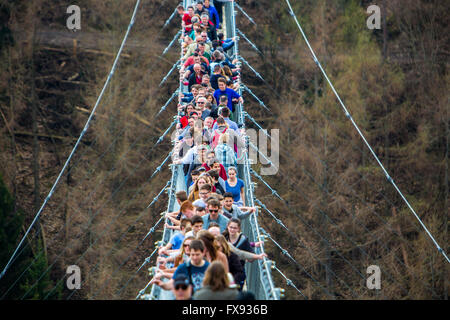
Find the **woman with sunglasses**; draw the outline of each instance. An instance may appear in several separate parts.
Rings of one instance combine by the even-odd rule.
[[[162,257],[158,257],[159,267],[163,272],[165,277],[171,278],[176,269],[180,264],[185,263],[189,260],[190,249],[189,246],[191,242],[196,237],[190,236],[185,238],[181,247],[177,255],[172,255],[166,258]],[[174,263],[174,268],[166,269],[167,263]]]
[[[195,237],[191,236],[189,236],[184,239],[182,246],[178,255],[174,257],[174,264],[175,268],[182,263],[187,262],[189,259],[190,250],[189,249],[190,242],[196,238]]]

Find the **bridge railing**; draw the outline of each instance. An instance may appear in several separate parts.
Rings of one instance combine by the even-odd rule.
[[[169,190],[169,199],[168,203],[167,212],[173,212],[179,210],[179,205],[175,197],[176,192],[187,189],[186,187],[182,165],[175,165],[173,164],[170,166],[172,171],[171,186]],[[170,291],[162,290],[158,285],[153,285],[151,289],[150,298],[156,300],[168,300],[172,299],[172,294]],[[164,243],[168,243],[172,235],[173,230],[164,227],[163,236],[161,240]]]
[[[256,299],[261,300],[277,300],[281,297],[279,288],[275,288],[271,274],[271,261],[266,258],[254,262],[246,264],[246,269],[247,279],[246,283],[247,289],[255,294]],[[172,175],[167,212],[172,212],[180,209],[175,197],[175,192],[186,189],[184,174],[182,165],[171,165]],[[238,164],[238,175],[243,179],[245,186],[246,206],[254,206],[254,185],[251,180],[251,175],[250,168],[251,164],[247,152],[243,159],[243,163]],[[231,38],[236,37],[235,9],[235,5],[234,1],[226,1],[224,5],[223,29],[227,38]],[[248,218],[242,221],[242,231],[248,237],[250,242],[257,242],[262,240],[260,233],[258,221],[258,210]],[[162,289],[154,284],[151,289],[150,298],[156,300],[167,300],[173,298],[172,293]],[[236,108],[236,115],[237,121],[241,128],[245,128],[244,113],[243,105],[239,104]],[[165,228],[163,234],[162,242],[167,243],[174,232],[170,229]],[[233,58],[237,58],[239,54],[238,47],[238,38],[233,48]],[[195,1],[191,0],[184,0],[183,4],[185,8],[190,5],[195,5]],[[264,243],[260,247],[256,248],[256,253],[264,253]],[[187,89],[180,80],[180,92],[186,92]],[[241,87],[238,94],[242,95]],[[180,40],[184,37],[184,31]],[[181,57],[183,53],[181,49]]]
[[[280,297],[280,290],[274,286],[271,274],[271,261],[265,258],[255,262],[246,264],[247,284],[247,289],[255,294],[256,299],[261,300],[278,300]],[[226,30],[226,37],[231,38],[236,37],[235,45],[233,47],[233,58],[239,57],[239,40],[236,30],[236,12],[235,1],[230,1],[225,3],[224,7]],[[251,180],[251,175],[250,168],[251,164],[247,152],[244,156],[243,164],[238,164],[238,175],[243,179],[245,187],[245,193],[246,205],[254,208],[254,185]],[[257,219],[258,213],[258,209],[255,214],[252,214],[249,218],[242,221],[242,231],[248,237],[250,242],[257,242],[262,240],[259,230],[259,224]],[[240,103],[236,109],[236,118],[238,123],[241,128],[245,128],[244,105]],[[256,253],[264,253],[264,244],[260,248],[256,248]],[[238,92],[242,97],[242,88],[239,86]]]

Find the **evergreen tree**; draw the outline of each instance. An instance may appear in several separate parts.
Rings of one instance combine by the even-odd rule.
[[[45,272],[48,266],[47,260],[42,246],[42,242],[40,238],[32,240],[30,236],[29,240],[35,243],[23,243],[21,248],[9,268],[5,275],[0,281],[0,299],[44,299],[53,287],[53,283],[50,279],[49,273]],[[2,270],[6,265],[20,240],[22,226],[24,221],[23,214],[21,210],[14,211],[14,201],[0,175],[0,241],[1,245],[0,254],[0,263]],[[57,287],[48,298],[52,299],[60,297],[61,288]],[[34,254],[30,246],[34,246]]]

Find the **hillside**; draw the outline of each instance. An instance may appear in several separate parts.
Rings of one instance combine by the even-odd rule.
[[[262,183],[258,183],[255,195],[291,229],[291,235],[262,211],[259,217],[262,225],[297,261],[297,266],[267,241],[268,254],[293,282],[312,299],[442,299],[448,298],[448,265],[385,177],[339,106],[335,97],[318,70],[283,1],[241,0],[240,4],[258,25],[253,25],[240,13],[237,18],[239,28],[262,50],[258,55],[242,37],[239,44],[242,56],[265,78],[265,83],[244,66],[244,82],[272,111],[268,112],[249,96],[245,96],[246,110],[266,129],[280,129],[280,171],[264,178],[288,203],[277,200]],[[39,273],[48,274],[47,284],[34,298],[44,298],[58,286],[61,298],[80,299],[133,299],[149,279],[146,271],[133,275],[161,237],[161,227],[142,244],[138,244],[166,208],[168,198],[164,193],[152,208],[145,209],[171,177],[167,166],[152,179],[148,179],[170,151],[171,143],[166,139],[155,148],[151,148],[170,124],[177,107],[173,104],[155,120],[155,115],[177,88],[178,80],[174,73],[161,88],[159,83],[179,57],[178,47],[174,46],[165,56],[160,55],[179,29],[177,18],[166,29],[160,30],[177,3],[170,1],[143,1],[122,57],[92,124],[27,243],[32,250],[23,253],[32,261],[42,252],[45,259]],[[372,2],[355,0],[315,1],[291,1],[315,51],[349,110],[383,163],[443,249],[448,253],[449,85],[448,67],[449,35],[446,17],[450,4],[443,1],[402,0],[384,1],[382,30],[367,30],[365,10]],[[135,1],[77,1],[82,10],[81,30],[74,33],[65,27],[66,9],[72,2],[30,1],[3,1],[0,7],[0,147],[1,175],[12,196],[13,206],[8,215],[24,215],[23,229],[27,228],[47,195],[77,139],[103,85],[127,27]],[[82,289],[74,293],[64,287],[66,270],[68,265],[78,265],[82,271]],[[380,265],[383,276],[382,290],[375,292],[365,288],[366,267]],[[7,298],[20,299],[27,291],[16,285],[8,294]],[[294,289],[286,287],[287,299],[299,299]],[[285,280],[274,273],[276,285],[285,288]],[[13,283],[8,281],[8,287],[0,286],[2,295]],[[319,287],[304,270],[319,282]],[[325,295],[321,286],[332,294]],[[2,260],[10,256],[2,252]]]

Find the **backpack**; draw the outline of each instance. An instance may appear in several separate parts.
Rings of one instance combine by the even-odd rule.
[[[228,129],[229,128],[224,128],[226,129],[222,132],[218,131],[218,129],[215,130],[213,139],[210,146],[214,150],[215,148],[218,144],[219,139],[220,135],[225,133]]]
[[[240,245],[244,244],[243,243],[246,239],[245,235],[242,234],[242,232],[239,236],[235,246],[237,249]]]
[[[194,284],[193,284],[191,276],[192,276],[191,267],[190,261],[188,261],[187,264],[187,268],[189,283],[191,284],[192,288],[194,288]]]

